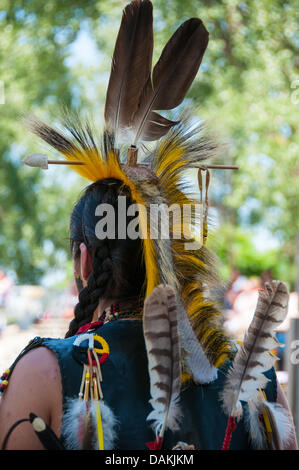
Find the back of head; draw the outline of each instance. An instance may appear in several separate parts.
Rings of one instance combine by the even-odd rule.
[[[119,301],[126,299],[142,300],[144,294],[143,287],[145,280],[145,269],[142,254],[141,240],[137,238],[133,240],[127,236],[127,226],[132,218],[123,213],[120,218],[118,207],[119,197],[125,198],[127,206],[132,203],[130,191],[121,181],[113,178],[106,178],[89,185],[71,213],[70,228],[71,250],[74,261],[78,262],[80,258],[80,244],[85,243],[92,261],[92,271],[88,278],[87,286],[82,289],[79,294],[79,301],[75,308],[75,317],[71,322],[66,337],[74,335],[81,326],[91,321],[100,299],[112,299]],[[114,224],[111,234],[108,229],[105,237],[99,235],[96,225],[104,221],[104,216],[96,215],[109,205],[110,213],[115,215],[110,223]],[[120,223],[125,226],[119,227]]]

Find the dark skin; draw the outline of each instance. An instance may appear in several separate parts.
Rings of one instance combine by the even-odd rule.
[[[9,385],[0,402],[0,449],[10,427],[18,420],[29,417],[31,411],[43,419],[60,438],[62,419],[62,389],[60,369],[55,354],[45,347],[41,347],[27,353],[17,364],[9,380]],[[12,433],[8,441],[7,449],[14,450],[45,450],[34,432],[31,423],[26,422],[19,425]],[[83,286],[87,285],[87,280],[92,268],[91,258],[83,242],[80,246],[81,256],[74,263],[74,270],[75,278],[79,274]],[[288,411],[288,405],[284,393],[278,383],[277,394],[277,401]],[[102,300],[94,313],[93,321],[97,320],[99,312],[112,303],[111,299]],[[293,437],[286,449],[298,449],[294,429]]]

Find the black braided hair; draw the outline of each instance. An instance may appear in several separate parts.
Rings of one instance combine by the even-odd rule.
[[[114,298],[118,301],[127,298],[141,299],[143,295],[143,288],[145,276],[145,269],[142,254],[140,238],[134,240],[118,238],[118,196],[125,196],[128,204],[132,203],[129,187],[124,186],[122,182],[116,179],[108,178],[89,185],[74,208],[71,216],[70,227],[71,249],[72,255],[76,260],[80,255],[80,243],[85,243],[92,259],[92,271],[88,279],[87,284],[79,293],[79,301],[75,308],[74,318],[70,323],[66,337],[73,336],[82,325],[90,322],[101,298]],[[96,207],[104,203],[113,206],[116,220],[115,239],[108,238],[100,239],[96,237],[95,228],[100,218],[95,215]],[[126,217],[126,224],[128,224],[131,217]]]

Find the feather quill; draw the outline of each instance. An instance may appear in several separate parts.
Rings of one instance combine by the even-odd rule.
[[[124,8],[121,24],[115,46],[112,62],[111,72],[107,91],[105,107],[105,119],[107,128],[116,134],[120,131],[130,127],[133,117],[137,111],[141,94],[151,72],[153,44],[153,32],[152,5],[150,1],[146,0],[135,0]]]
[[[168,110],[177,107],[183,100],[196,75],[208,43],[209,35],[201,20],[197,18],[191,18],[182,24],[176,31],[165,46],[159,59],[153,70],[153,74],[149,77],[143,92],[138,112],[134,119],[134,125],[136,129],[135,144],[149,132],[149,122],[155,121],[152,117],[154,110]],[[169,121],[168,125],[171,126]]]
[[[157,140],[164,136],[170,129],[178,123],[178,121],[172,121],[168,119],[153,111],[151,111],[145,127],[142,133],[142,140],[147,141],[152,141]]]
[[[240,419],[242,415],[242,408],[241,401],[254,403],[258,398],[259,394],[258,389],[263,389],[268,381],[266,377],[263,373],[273,366],[277,359],[275,355],[271,354],[270,350],[274,349],[279,344],[275,336],[275,328],[284,320],[287,313],[288,299],[288,290],[286,285],[280,281],[274,281],[271,283],[267,283],[264,290],[260,291],[257,306],[253,319],[245,336],[243,344],[236,354],[233,364],[227,375],[227,379],[222,393],[223,407],[225,412],[230,416]]]
[[[144,335],[148,358],[148,364],[150,379],[151,404],[153,409],[147,417],[147,421],[153,421],[152,425],[159,437],[163,438],[164,432],[167,428],[173,430],[178,429],[180,417],[181,417],[178,401],[180,392],[181,377],[180,354],[179,341],[177,323],[177,313],[175,297],[175,293],[172,287],[168,286],[158,285],[153,291],[149,297],[145,300],[143,323]]]

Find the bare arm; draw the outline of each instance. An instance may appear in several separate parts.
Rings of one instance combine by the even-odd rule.
[[[59,437],[60,433],[62,408],[62,391],[60,371],[56,357],[51,351],[44,347],[40,347],[29,352],[18,362],[9,380],[9,384],[0,402],[0,448],[2,447],[6,434],[14,423],[21,419],[29,417],[29,413],[32,412],[43,419],[53,430]],[[34,432],[31,424],[26,422],[19,425],[12,433],[8,441],[6,449],[17,450],[40,450],[45,449]]]

